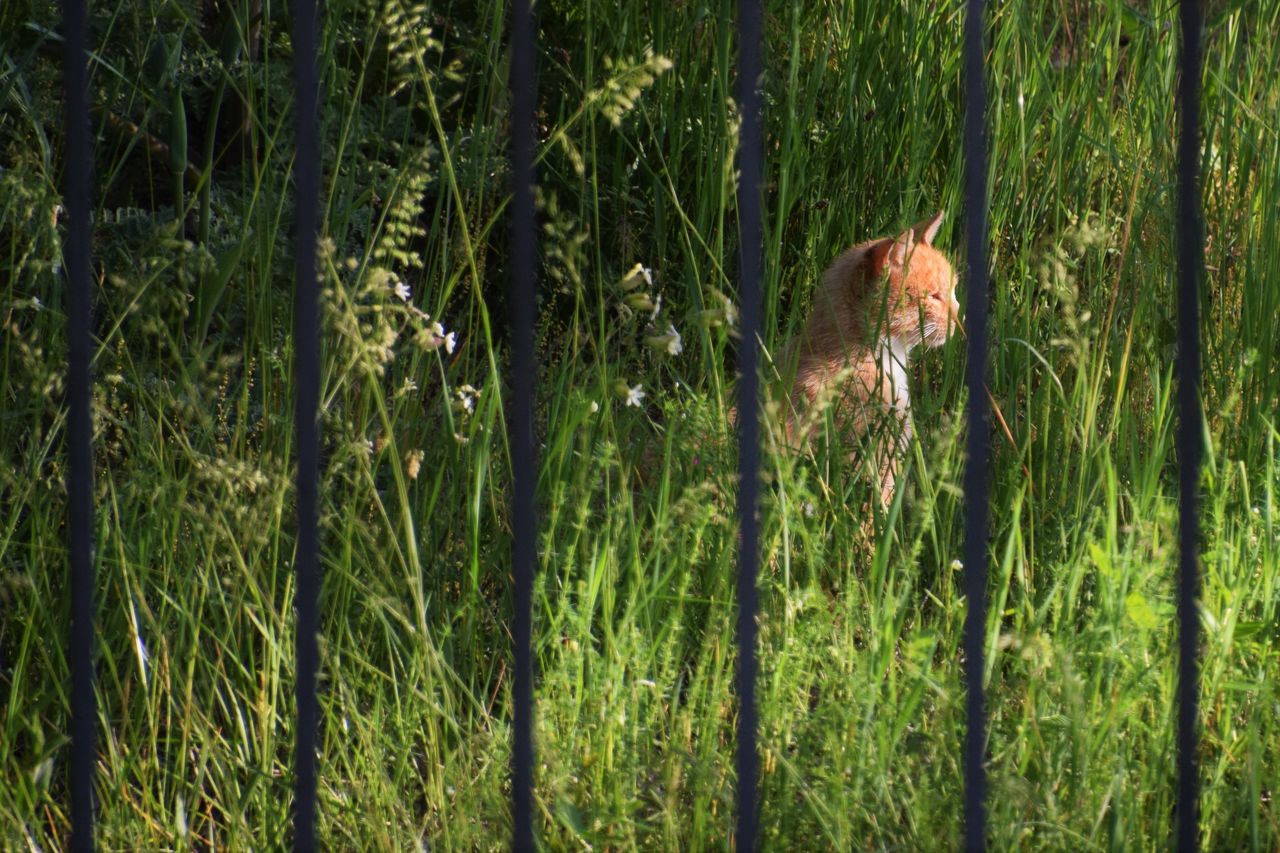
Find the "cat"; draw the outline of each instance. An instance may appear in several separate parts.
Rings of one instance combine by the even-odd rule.
[[[825,271],[804,328],[783,350],[781,365],[789,373],[789,410],[784,427],[785,440],[793,447],[804,445],[820,426],[829,409],[838,435],[851,450],[875,441],[875,449],[863,460],[877,484],[882,507],[892,504],[900,462],[913,434],[907,370],[909,355],[917,346],[940,347],[960,325],[959,305],[955,297],[956,275],[946,257],[932,246],[944,216],[941,212],[894,237],[867,241],[845,251]]]

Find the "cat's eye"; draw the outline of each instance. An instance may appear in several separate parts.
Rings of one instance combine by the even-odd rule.
[[[936,291],[930,294],[928,298],[936,300],[941,300],[940,292]]]

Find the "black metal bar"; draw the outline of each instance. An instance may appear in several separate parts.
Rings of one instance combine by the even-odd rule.
[[[1198,499],[1203,437],[1200,403],[1201,360],[1199,330],[1199,283],[1202,275],[1203,251],[1198,170],[1200,153],[1199,124],[1202,57],[1202,12],[1199,0],[1181,0],[1182,46],[1179,91],[1181,118],[1178,149],[1177,230],[1178,264],[1178,385],[1179,427],[1177,435],[1180,495],[1179,516],[1179,576],[1178,591],[1179,655],[1177,753],[1176,846],[1181,852],[1198,850],[1198,731],[1199,667],[1198,663],[1199,625],[1196,607],[1200,583],[1198,567],[1199,533]]]
[[[986,719],[984,687],[984,644],[986,613],[988,495],[989,411],[985,388],[987,356],[988,287],[987,218],[987,160],[985,127],[986,91],[984,72],[984,0],[968,0],[964,38],[965,115],[964,126],[966,253],[968,280],[966,319],[968,342],[967,365],[968,409],[967,459],[964,477],[965,535],[964,580],[967,610],[963,641],[967,692],[966,726],[963,759],[965,789],[963,839],[965,850],[985,851],[986,810],[985,806],[986,778],[984,762]]]
[[[511,63],[513,204],[512,213],[512,277],[513,373],[510,433],[513,461],[514,496],[513,565],[514,572],[513,627],[514,646],[512,780],[513,849],[519,853],[534,850],[533,813],[534,760],[533,723],[532,602],[536,558],[536,525],[535,491],[537,464],[533,425],[534,402],[537,368],[534,349],[534,322],[536,307],[536,246],[534,188],[536,70],[535,55],[536,26],[532,0],[513,0]]]
[[[739,705],[735,760],[737,776],[737,851],[752,851],[758,847],[757,778],[758,774],[756,684],[757,671],[756,636],[758,553],[758,524],[757,517],[759,452],[757,340],[760,318],[763,231],[761,204],[763,157],[760,84],[762,72],[762,8],[760,0],[740,0],[738,24],[739,49],[738,68],[738,99],[741,111],[738,200],[740,223],[740,302],[741,336],[738,349],[739,391],[738,413],[739,465],[738,513],[740,526],[737,586],[737,650],[736,685]]]
[[[71,598],[70,662],[72,679],[70,788],[72,833],[71,848],[80,852],[94,849],[93,790],[96,704],[93,685],[94,539],[91,396],[92,325],[90,187],[92,156],[88,111],[87,8],[85,0],[66,0],[64,8],[66,111],[66,194],[69,223],[67,251],[68,373],[68,537]]]
[[[321,576],[318,554],[317,510],[319,459],[318,401],[319,397],[319,322],[316,259],[320,169],[318,135],[317,16],[315,0],[293,0],[293,69],[295,86],[296,154],[294,168],[296,203],[296,271],[294,321],[295,436],[297,445],[297,510],[298,536],[295,555],[297,624],[295,641],[297,726],[295,751],[294,848],[303,851],[316,850],[316,772],[319,715],[316,688],[318,665],[318,607]]]

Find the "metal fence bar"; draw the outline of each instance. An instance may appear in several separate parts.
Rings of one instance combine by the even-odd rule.
[[[321,576],[318,554],[317,510],[319,458],[318,404],[319,398],[319,323],[316,260],[320,167],[318,137],[317,18],[316,0],[294,0],[292,29],[295,94],[296,150],[294,173],[296,200],[296,271],[294,321],[295,434],[297,446],[297,511],[298,535],[295,558],[297,623],[295,640],[297,728],[295,745],[294,848],[303,851],[315,850],[318,719],[316,680],[318,665],[318,604]]]
[[[984,763],[986,719],[984,687],[984,645],[986,614],[988,494],[989,412],[985,388],[987,356],[988,284],[987,219],[987,160],[985,130],[986,92],[984,73],[984,0],[968,0],[963,46],[965,103],[964,127],[966,254],[968,289],[965,319],[968,338],[967,369],[968,405],[967,458],[964,477],[965,536],[964,553],[964,582],[967,610],[963,642],[967,693],[966,728],[963,756],[964,779],[963,842],[966,850],[985,850],[986,802],[986,779]]]
[[[1198,731],[1199,666],[1198,662],[1199,626],[1196,602],[1199,595],[1199,488],[1203,434],[1200,404],[1201,363],[1198,303],[1204,244],[1200,220],[1199,165],[1199,124],[1202,59],[1202,12],[1199,0],[1182,0],[1180,9],[1182,30],[1179,94],[1181,118],[1178,148],[1177,229],[1178,263],[1178,389],[1179,423],[1177,439],[1179,466],[1179,574],[1177,612],[1179,627],[1179,653],[1177,753],[1176,846],[1181,852],[1198,850]]]
[[[68,539],[71,601],[70,663],[72,676],[70,789],[72,834],[71,849],[81,851],[94,849],[93,777],[94,773],[96,704],[93,685],[94,539],[91,398],[92,321],[90,192],[91,144],[88,110],[87,0],[65,0],[63,9],[67,150],[66,195],[69,224],[67,252],[68,376]]]
[[[533,815],[534,756],[533,727],[532,606],[533,584],[536,567],[536,518],[535,495],[537,465],[533,426],[536,371],[534,344],[535,294],[537,285],[534,180],[536,74],[535,51],[536,28],[532,0],[513,0],[511,77],[512,105],[512,166],[513,172],[511,317],[513,329],[513,383],[509,431],[513,460],[514,497],[513,562],[514,575],[513,636],[514,641],[512,780],[513,848],[520,853],[534,850]]]
[[[756,635],[758,552],[758,523],[757,518],[759,451],[758,396],[758,330],[760,325],[762,226],[761,197],[763,158],[760,85],[762,70],[762,6],[760,0],[740,0],[738,12],[738,99],[741,111],[738,200],[740,223],[740,302],[741,336],[738,349],[739,391],[738,409],[739,469],[738,513],[740,527],[737,584],[737,651],[736,684],[739,708],[736,738],[737,806],[736,850],[749,852],[757,848],[757,713],[755,690],[757,672]]]

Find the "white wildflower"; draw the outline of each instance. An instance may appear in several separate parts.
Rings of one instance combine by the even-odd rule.
[[[638,311],[649,312],[656,312],[657,307],[652,298],[647,292],[639,291],[627,295],[624,300],[626,305]]]
[[[682,338],[672,323],[665,334],[660,336],[653,336],[646,339],[648,345],[660,351],[664,351],[669,355],[674,356],[678,355],[683,351]]]
[[[404,282],[397,279],[394,286],[394,292],[399,299],[404,302],[408,302],[411,297],[411,291],[408,285]]]
[[[455,389],[454,393],[455,399],[452,405],[454,411],[461,414],[470,415],[474,410],[475,399],[478,397],[479,393],[474,387],[468,384]]]
[[[737,324],[738,314],[736,307],[728,297],[724,295],[723,300],[723,313],[724,321],[728,326],[733,327]]]
[[[676,329],[673,324],[669,324],[667,335],[670,339],[667,346],[668,353],[673,356],[681,354],[683,350],[682,337]]]
[[[646,394],[642,389],[642,385],[628,386],[625,381],[619,380],[614,387],[615,392],[625,400],[625,405],[639,407]]]
[[[644,267],[641,263],[636,263],[623,277],[618,286],[624,291],[629,291],[634,289],[643,283],[651,287],[653,282],[651,269]]]
[[[713,288],[712,293],[722,303],[720,307],[703,309],[699,314],[699,319],[704,327],[713,328],[724,324],[733,329],[738,319],[738,311],[729,296]]]
[[[456,336],[453,332],[446,335],[444,328],[440,322],[435,321],[424,331],[420,330],[416,336],[416,340],[421,347],[428,352],[433,351],[442,346],[446,346],[447,351],[451,353],[456,345]]]
[[[953,571],[961,571],[964,567],[962,561],[957,558],[952,560],[950,564],[950,569]]]
[[[600,408],[598,402],[592,400],[588,407],[589,412],[594,414],[598,412]]]

